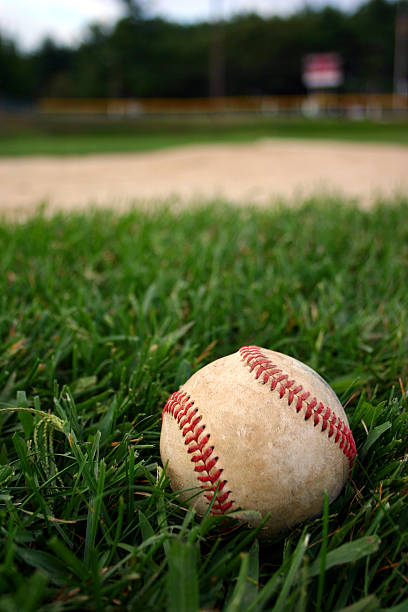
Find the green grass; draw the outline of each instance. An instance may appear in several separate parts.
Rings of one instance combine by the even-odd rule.
[[[234,119],[222,117],[181,119],[176,117],[173,121],[161,118],[130,121],[75,120],[55,118],[4,122],[0,132],[0,156],[89,154],[94,153],[139,152],[177,146],[205,143],[237,143],[252,142],[261,138],[290,138],[323,139],[357,142],[408,144],[408,121],[379,122],[340,120],[272,119],[260,118],[256,119],[238,118]]]
[[[306,202],[299,210],[233,210],[220,203],[178,215],[165,209],[150,215],[134,211],[119,217],[105,212],[47,218],[41,213],[22,224],[1,223],[0,397],[1,417],[0,464],[0,610],[163,610],[189,612],[200,609],[305,611],[312,610],[404,610],[408,591],[408,496],[407,451],[408,407],[401,388],[408,389],[407,334],[408,296],[408,202],[381,205],[366,213],[338,201]],[[294,355],[318,370],[333,386],[346,407],[359,452],[352,478],[338,499],[318,518],[271,542],[258,541],[256,532],[241,524],[221,525],[215,516],[202,520],[178,503],[160,467],[159,440],[162,408],[169,394],[205,363],[234,351],[250,342]]]

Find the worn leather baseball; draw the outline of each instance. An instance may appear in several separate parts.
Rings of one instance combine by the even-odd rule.
[[[314,370],[290,356],[255,346],[247,346],[235,353],[212,362],[195,373],[177,392],[172,394],[164,407],[160,443],[161,457],[173,488],[202,515],[211,505],[212,514],[223,515],[236,511],[256,510],[260,517],[249,521],[256,526],[269,512],[271,516],[264,530],[270,534],[278,533],[321,513],[326,490],[330,501],[339,495],[349,476],[356,454],[356,448],[346,415],[334,391]]]

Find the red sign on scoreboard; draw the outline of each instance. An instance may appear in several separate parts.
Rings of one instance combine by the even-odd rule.
[[[342,63],[340,55],[336,53],[321,53],[317,54],[308,54],[303,59],[303,69],[302,73],[303,81],[307,88],[311,89],[322,88],[331,88],[339,86],[343,81],[343,76]]]

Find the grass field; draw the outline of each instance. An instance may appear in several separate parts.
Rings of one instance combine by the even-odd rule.
[[[47,218],[40,213],[23,224],[1,223],[0,400],[1,404],[0,491],[0,610],[27,612],[31,610],[163,610],[187,612],[198,610],[347,610],[351,612],[378,610],[405,611],[408,588],[407,431],[408,201],[379,206],[367,213],[337,201],[310,201],[297,210],[235,210],[218,203],[177,216],[167,209],[150,215],[134,211],[119,217],[103,212]],[[160,467],[159,446],[161,411],[168,396],[199,367],[250,342],[286,352],[313,366],[328,380],[346,406],[359,454],[349,484],[324,515],[271,542],[259,541],[256,532],[231,521],[226,528],[216,516],[201,520],[177,502]]]
[[[377,122],[324,119],[278,119],[259,118],[255,119],[222,117],[185,119],[176,117],[172,120],[164,118],[134,120],[132,121],[63,119],[55,118],[4,120],[0,129],[0,156],[88,154],[92,153],[137,152],[147,151],[175,146],[204,143],[250,142],[262,138],[314,138],[356,142],[389,143],[408,145],[408,121]]]

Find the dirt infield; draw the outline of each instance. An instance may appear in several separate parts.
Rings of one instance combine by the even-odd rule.
[[[0,211],[7,214],[30,214],[41,202],[48,201],[48,210],[83,209],[90,205],[107,206],[123,209],[134,204],[150,207],[160,201],[171,201],[181,205],[221,197],[238,204],[254,204],[267,205],[283,198],[293,203],[311,194],[323,193],[338,194],[355,199],[364,207],[370,206],[377,198],[408,194],[408,149],[402,146],[355,144],[334,142],[264,139],[251,144],[189,146],[146,153],[59,157],[0,158]]]

